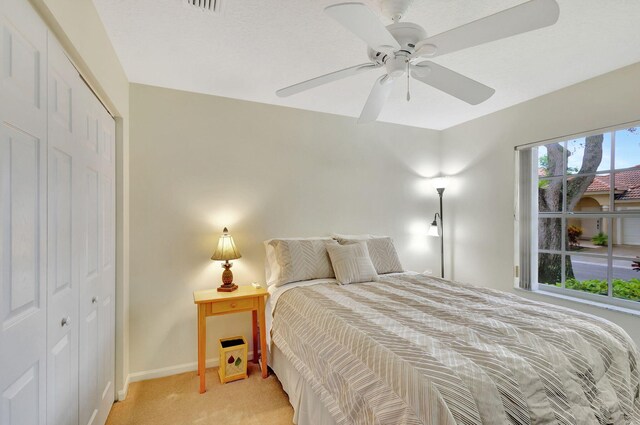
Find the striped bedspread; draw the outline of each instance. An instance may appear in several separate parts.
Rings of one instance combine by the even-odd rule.
[[[291,289],[280,296],[274,311],[272,340],[311,386],[339,424],[623,424],[640,423],[638,349],[628,335],[619,327],[605,320],[564,308],[531,301],[512,294],[416,275],[403,274],[384,278],[379,282],[349,285],[321,284]]]

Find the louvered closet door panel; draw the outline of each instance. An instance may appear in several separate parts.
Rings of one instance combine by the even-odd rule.
[[[76,155],[77,146],[75,135],[78,125],[74,122],[72,109],[78,97],[78,74],[54,38],[49,36],[48,49],[48,152],[49,156],[48,181],[48,328],[47,391],[47,423],[51,425],[78,425],[78,333],[79,325],[78,302],[78,259],[81,255],[82,206],[76,196],[78,183],[75,177],[79,170]]]
[[[46,228],[46,81],[46,28],[25,0],[0,0],[0,292],[0,424],[5,425],[21,425],[44,424],[46,420]]]

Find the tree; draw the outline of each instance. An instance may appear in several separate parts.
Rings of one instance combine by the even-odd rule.
[[[549,169],[549,157],[547,153],[539,158],[539,166],[543,173],[544,173],[543,176],[547,176],[551,175]],[[567,172],[570,173],[576,173],[578,172],[578,168],[574,167],[567,167]]]
[[[562,211],[563,200],[562,179],[550,179],[547,184],[538,186],[538,197],[539,211],[544,212]],[[601,134],[586,137],[584,145],[584,153],[582,163],[578,173],[595,173],[602,160],[602,145],[605,137]],[[562,227],[560,219],[540,220],[538,228],[538,240],[541,248],[560,251],[562,244]],[[551,284],[561,282],[562,257],[555,254],[539,254],[538,281]],[[544,175],[560,176],[564,174],[564,157],[566,149],[561,143],[546,144],[547,156],[541,164],[545,169]],[[572,211],[594,179],[594,175],[572,177],[567,179],[567,210]],[[566,278],[573,278],[574,274],[570,258],[568,256],[566,264]],[[568,158],[572,152],[566,152]]]

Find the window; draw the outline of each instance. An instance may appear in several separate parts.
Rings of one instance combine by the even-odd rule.
[[[521,288],[557,292],[568,295],[640,309],[640,127],[625,126],[600,133],[518,148],[518,214],[519,260],[521,271],[519,284]]]

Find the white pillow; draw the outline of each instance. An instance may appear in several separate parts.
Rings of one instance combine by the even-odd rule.
[[[265,272],[267,284],[279,286],[292,282],[306,280],[324,278],[331,278],[335,276],[325,245],[338,243],[328,238],[291,238],[289,239],[271,239],[264,242],[266,253]]]
[[[373,237],[365,240],[351,239],[346,238],[337,240],[342,245],[364,242],[367,246],[371,260],[378,274],[384,274],[404,271],[400,261],[392,239],[389,237]]]
[[[366,243],[361,242],[345,245],[327,245],[326,248],[332,263],[336,278],[340,284],[345,284],[374,281],[378,280],[378,276],[369,255]]]

